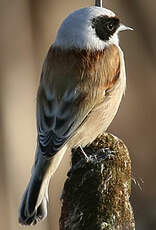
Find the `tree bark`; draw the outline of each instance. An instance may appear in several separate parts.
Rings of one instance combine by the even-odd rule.
[[[88,160],[83,154],[82,150],[80,148],[72,150],[72,165],[70,170],[68,173],[68,177],[65,183],[62,198],[62,207],[60,221],[60,230],[135,230],[135,223],[132,208],[129,200],[131,189],[131,162],[128,151],[123,142],[116,137],[110,134],[104,134],[99,137],[90,145],[84,148],[84,152],[88,155]],[[101,149],[105,149],[105,151],[98,151]]]

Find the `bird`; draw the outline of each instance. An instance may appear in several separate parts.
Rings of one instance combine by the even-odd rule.
[[[57,169],[65,153],[71,152],[71,149],[80,147],[83,148],[91,143],[101,134],[106,131],[116,114],[126,87],[126,73],[125,68],[124,55],[119,45],[119,31],[132,30],[131,28],[122,24],[118,16],[110,10],[105,8],[94,6],[84,8],[78,9],[65,18],[57,33],[56,39],[49,49],[47,55],[43,64],[36,102],[37,138],[37,144],[34,164],[32,170],[31,177],[21,201],[19,209],[19,223],[23,225],[34,225],[47,217],[48,193],[48,186],[51,178]]]

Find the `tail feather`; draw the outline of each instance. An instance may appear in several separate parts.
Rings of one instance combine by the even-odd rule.
[[[39,151],[37,151],[36,157],[35,164],[32,171],[32,175],[29,183],[24,194],[20,205],[19,212],[19,222],[23,225],[34,225],[38,222],[46,218],[47,214],[48,193],[48,189],[50,178],[54,173],[58,167],[65,152],[67,148],[68,147],[64,147],[64,148],[49,160],[48,160],[41,155]]]
[[[20,206],[19,211],[19,222],[23,225],[33,225],[47,217],[47,209],[48,195],[49,177],[45,176],[48,166],[49,162],[46,162],[42,159],[41,163],[37,162],[36,166],[34,167],[30,181],[23,196]]]
[[[34,179],[33,177],[33,181],[30,183],[29,188],[27,193],[27,197],[26,201],[27,205],[27,210],[26,210],[29,216],[30,214],[30,217],[33,213],[35,209],[37,202],[41,187],[42,183],[42,180],[39,180],[39,179],[35,177]]]
[[[40,192],[41,190],[41,186],[43,186],[43,184],[41,183],[36,185],[36,180],[35,183],[29,183],[28,187],[23,197],[19,210],[19,223],[21,223],[23,225],[33,225],[42,220],[46,218],[47,214],[47,207],[48,199],[46,190],[48,190],[48,185],[39,201],[38,202]]]

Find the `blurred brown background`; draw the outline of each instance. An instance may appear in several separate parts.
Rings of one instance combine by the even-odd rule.
[[[36,141],[35,105],[36,95],[42,64],[49,46],[55,39],[58,28],[63,19],[71,12],[79,8],[94,4],[92,0],[79,0],[75,1],[69,0],[52,0],[16,0],[12,1],[4,0],[0,0],[0,112],[0,202],[0,229],[9,230],[14,230],[23,229],[18,223],[17,219],[19,203],[29,178],[34,156]],[[120,35],[120,44],[125,53],[126,64],[127,68],[127,88],[126,95],[123,100],[117,116],[108,130],[122,139],[128,147],[131,155],[133,170],[133,177],[138,183],[133,182],[131,199],[135,213],[136,225],[137,230],[156,230],[156,144],[155,135],[156,125],[155,118],[156,108],[155,104],[156,96],[156,47],[155,43],[156,39],[156,2],[152,0],[145,1],[105,0],[105,7],[111,9],[117,13],[124,23],[135,28],[134,32],[125,32]],[[31,229],[58,230],[58,221],[60,213],[60,196],[68,164],[64,161],[51,183],[50,192],[49,214],[47,220],[40,224],[34,227],[28,227]]]

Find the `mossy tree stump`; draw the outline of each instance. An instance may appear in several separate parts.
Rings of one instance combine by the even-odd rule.
[[[131,189],[131,162],[128,151],[123,142],[116,137],[110,134],[104,134],[99,137],[90,145],[84,149],[85,153],[92,159],[87,161],[80,148],[72,151],[72,164],[71,169],[68,174],[68,177],[65,183],[62,198],[62,210],[60,220],[60,230],[135,230],[135,223],[132,209],[129,201]],[[98,150],[102,148],[107,149],[106,153]],[[108,149],[114,152],[114,155],[108,153]]]

